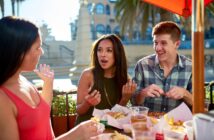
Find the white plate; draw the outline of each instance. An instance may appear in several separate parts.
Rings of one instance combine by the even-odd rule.
[[[104,133],[102,134],[101,134],[98,136],[99,140],[112,140],[110,138],[113,133]],[[125,135],[127,138],[127,140],[132,140],[132,138],[130,138],[130,137]]]

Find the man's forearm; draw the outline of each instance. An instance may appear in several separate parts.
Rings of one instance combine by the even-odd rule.
[[[184,97],[183,98],[186,103],[191,106],[192,106],[192,94],[188,91],[187,90],[184,94]]]

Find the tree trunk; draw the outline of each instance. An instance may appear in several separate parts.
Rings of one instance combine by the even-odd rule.
[[[172,14],[167,11],[163,9],[160,9],[160,21],[167,21],[172,19]]]
[[[15,0],[11,0],[12,11],[12,15],[15,15]]]
[[[0,5],[2,16],[3,18],[4,16],[4,11],[5,13],[4,9],[5,11],[4,6],[4,0],[0,0]]]

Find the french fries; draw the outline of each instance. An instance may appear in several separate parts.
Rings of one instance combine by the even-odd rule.
[[[126,115],[122,112],[108,112],[106,113],[116,119],[124,118]]]
[[[91,120],[98,123],[100,122],[100,119],[97,117],[92,117]]]
[[[165,112],[150,112],[149,111],[148,116],[153,117],[158,119],[165,115]]]
[[[118,131],[114,131],[114,133],[110,136],[110,140],[127,140],[127,137],[126,136],[122,134],[117,132]]]
[[[150,119],[153,125],[156,125],[158,123],[158,119],[154,117],[150,117]]]
[[[169,125],[174,126],[183,126],[183,121],[180,120],[176,121],[175,121],[173,117],[169,118],[168,115],[164,115],[164,119],[168,122]]]
[[[173,117],[169,118],[167,114],[165,116],[164,114],[164,119],[167,121],[171,128],[171,130],[178,131],[184,131],[183,121],[180,120],[176,121],[175,121]]]

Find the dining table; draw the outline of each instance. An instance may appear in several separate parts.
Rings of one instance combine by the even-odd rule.
[[[122,129],[117,128],[109,125],[105,122],[103,124],[105,125],[105,129],[103,133],[104,134],[110,134],[108,133],[112,134],[116,132],[115,131],[119,133],[127,136],[133,140],[134,140],[132,134],[131,129],[131,125],[128,127],[130,128],[129,131]],[[149,118],[161,118],[161,116],[162,116],[166,113],[160,112],[161,113],[153,112],[151,114],[151,111],[148,115]],[[156,132],[155,136],[155,140],[164,140],[164,136],[163,133],[160,133]],[[184,140],[188,140],[188,138],[186,134],[184,137]]]
[[[133,138],[132,135],[132,134],[130,131],[129,133],[125,132],[124,131],[123,129],[119,129],[114,127],[107,127],[104,131],[103,133],[107,134],[108,133],[114,133],[116,131],[131,138]],[[156,133],[156,137],[155,140],[164,140],[164,138],[163,134],[159,133]],[[185,136],[185,139],[183,140],[188,140]]]

